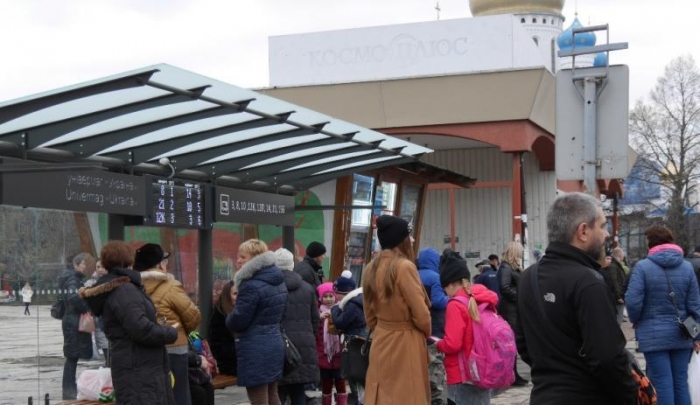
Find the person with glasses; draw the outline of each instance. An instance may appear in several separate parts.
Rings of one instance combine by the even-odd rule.
[[[136,251],[134,269],[140,272],[141,280],[146,292],[152,299],[158,314],[158,319],[164,319],[166,325],[178,325],[178,338],[174,343],[167,346],[167,350],[170,364],[175,380],[173,391],[177,405],[191,405],[188,371],[188,342],[187,335],[191,332],[198,329],[201,318],[200,310],[190,299],[184,290],[181,283],[167,272],[168,254],[157,244],[147,243]]]

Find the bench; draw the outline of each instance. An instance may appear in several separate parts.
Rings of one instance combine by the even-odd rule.
[[[237,377],[229,375],[219,374],[213,378],[211,382],[214,390],[224,389],[231,386],[235,386],[237,383]],[[114,402],[104,403],[104,402],[85,400],[70,400],[68,401],[59,402],[58,405],[95,405],[114,404]]]

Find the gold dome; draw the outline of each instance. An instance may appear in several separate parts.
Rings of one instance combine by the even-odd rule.
[[[481,16],[500,14],[546,13],[549,14],[561,15],[564,4],[564,0],[477,0],[470,0],[469,3],[472,15],[476,17]]]

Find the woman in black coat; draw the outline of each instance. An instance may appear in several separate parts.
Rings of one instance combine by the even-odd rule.
[[[139,405],[175,405],[169,373],[168,358],[165,345],[175,342],[177,338],[177,325],[168,326],[159,324],[156,320],[156,310],[151,300],[144,292],[140,282],[140,273],[129,269],[133,265],[134,251],[129,245],[121,241],[110,241],[101,250],[100,259],[108,274],[100,278],[94,286],[80,289],[80,295],[87,303],[94,315],[101,316],[104,324],[104,331],[111,344],[111,371],[117,404]]]
[[[209,327],[209,344],[213,355],[216,360],[219,371],[222,374],[237,376],[237,363],[235,339],[233,333],[228,330],[226,326],[226,318],[233,310],[238,292],[232,280],[223,287],[223,288],[213,309]]]
[[[502,260],[497,273],[497,277],[499,281],[500,293],[500,299],[498,307],[499,314],[504,318],[515,332],[518,319],[518,310],[517,306],[518,298],[518,289],[519,281],[522,269],[520,264],[524,253],[524,247],[518,242],[509,242],[505,250],[502,255]],[[520,376],[517,371],[517,353],[514,368],[516,378],[513,385],[518,386],[522,386],[527,385],[528,381]]]
[[[319,376],[319,370],[317,362],[315,337],[320,323],[320,317],[313,288],[307,283],[302,278],[298,273],[293,272],[294,265],[293,254],[284,248],[280,248],[275,253],[277,267],[281,269],[288,292],[285,316],[282,323],[283,328],[286,334],[298,350],[302,358],[302,363],[295,371],[281,379],[278,383],[278,390],[281,403],[284,404],[287,397],[290,397],[291,405],[305,405],[306,401],[304,390],[306,384],[318,382]]]
[[[78,296],[78,290],[83,284],[87,254],[81,253],[72,258],[73,267],[63,271],[58,279],[58,286],[65,306],[65,310],[62,320],[62,329],[64,341],[63,350],[65,359],[62,382],[62,396],[63,400],[75,399],[77,395],[76,376],[78,359],[91,359],[93,354],[91,333],[79,332],[79,319],[82,314],[88,312],[87,304]]]

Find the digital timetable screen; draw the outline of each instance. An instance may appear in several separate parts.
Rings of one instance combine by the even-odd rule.
[[[172,179],[154,179],[152,183],[152,224],[158,226],[167,226],[189,228],[204,228],[209,226],[206,213],[206,189],[204,184]]]

